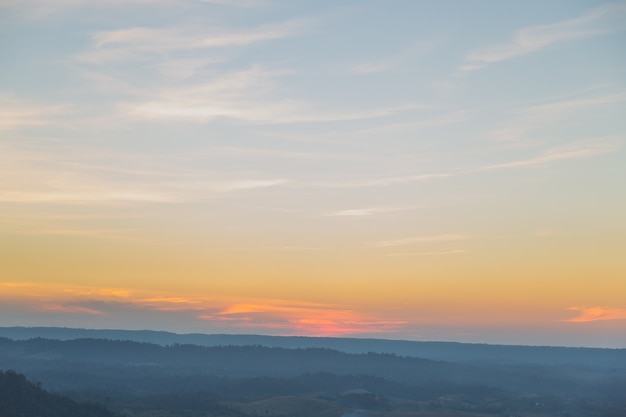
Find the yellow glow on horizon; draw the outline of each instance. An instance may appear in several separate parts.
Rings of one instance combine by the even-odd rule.
[[[433,299],[429,297],[410,303],[393,301],[387,304],[380,301],[366,304],[350,303],[315,302],[293,299],[278,299],[258,297],[226,296],[153,290],[120,288],[102,288],[51,283],[21,282],[0,282],[0,300],[20,303],[23,309],[36,313],[92,317],[105,320],[118,314],[153,313],[176,313],[202,328],[202,323],[228,331],[253,332],[276,331],[288,335],[333,336],[368,334],[391,334],[395,332],[408,332],[416,326],[522,326],[534,325],[541,327],[567,322],[574,324],[605,320],[626,320],[625,309],[608,307],[572,308],[564,304],[549,304],[524,303],[519,300],[504,299],[497,303],[480,302],[439,297]],[[571,310],[579,311],[578,317],[571,317]]]
[[[175,233],[152,236],[149,245],[140,234],[136,240],[77,234],[65,235],[10,234],[3,237],[5,283],[0,283],[0,300],[21,304],[22,309],[55,317],[88,317],[104,326],[116,317],[114,305],[124,314],[171,314],[182,323],[192,323],[200,330],[204,326],[226,332],[271,332],[308,335],[411,334],[421,326],[560,326],[564,323],[575,325],[611,320],[619,324],[626,284],[621,278],[624,267],[610,251],[598,254],[593,260],[583,255],[588,246],[558,236],[528,234],[525,238],[493,240],[477,234],[425,233],[421,236],[407,234],[383,239],[365,238],[337,243],[311,239],[307,244],[287,246],[259,236],[254,239],[234,236],[191,239]],[[571,306],[607,306],[602,311],[582,310],[575,317]],[[601,273],[603,286],[590,286],[588,278]],[[599,267],[598,262],[603,256],[608,260]]]

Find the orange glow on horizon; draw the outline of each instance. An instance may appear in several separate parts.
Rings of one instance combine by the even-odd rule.
[[[14,300],[21,299],[21,304],[28,307],[31,311],[40,311],[51,314],[99,316],[103,318],[143,311],[162,312],[178,312],[185,315],[188,319],[206,323],[215,323],[226,324],[233,329],[280,330],[287,335],[335,336],[364,333],[382,333],[402,328],[408,322],[399,320],[376,318],[373,314],[338,305],[293,300],[249,299],[247,303],[241,303],[246,300],[223,297],[190,297],[165,295],[147,291],[115,288],[98,288],[32,283],[22,283],[18,286],[11,283],[0,283],[0,299]]]
[[[457,303],[457,297],[441,297],[409,305],[390,301],[386,304],[380,300],[374,305],[353,303],[315,302],[306,300],[195,294],[191,296],[182,292],[111,287],[102,287],[30,282],[0,282],[0,299],[6,304],[19,303],[21,311],[29,311],[33,314],[44,314],[47,319],[63,322],[64,318],[84,318],[94,325],[109,328],[121,320],[132,322],[133,317],[147,317],[146,313],[156,321],[171,315],[194,331],[213,328],[210,332],[273,334],[312,336],[326,336],[415,334],[418,329],[435,326],[488,327],[534,325],[540,327],[558,326],[564,322],[575,324],[626,319],[626,309],[617,307],[589,307],[573,308],[536,304],[530,307],[522,302],[523,298],[513,302],[502,299],[477,307],[475,299]],[[578,311],[578,317],[566,318],[567,311]]]

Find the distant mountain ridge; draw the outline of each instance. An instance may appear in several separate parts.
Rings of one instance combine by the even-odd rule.
[[[0,336],[15,340],[25,340],[35,338],[42,338],[58,340],[70,340],[88,338],[131,341],[157,344],[164,346],[178,344],[186,344],[202,346],[239,346],[258,345],[262,346],[294,349],[317,348],[332,349],[348,353],[384,353],[435,360],[462,363],[496,363],[500,362],[526,364],[561,364],[626,369],[626,349],[584,348],[540,346],[494,345],[451,342],[436,342],[349,338],[286,336],[209,334],[194,333],[190,334],[180,334],[164,331],[68,328],[54,327],[0,327]]]

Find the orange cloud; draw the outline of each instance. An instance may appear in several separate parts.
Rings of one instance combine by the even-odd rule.
[[[62,290],[66,293],[81,296],[100,296],[108,298],[128,298],[131,296],[131,292],[125,289],[105,288],[87,288],[89,289],[81,288],[65,288]]]
[[[103,288],[43,282],[15,282],[5,281],[0,283],[0,297],[13,298],[57,299],[80,298],[86,298],[123,299],[129,298],[133,295],[133,291],[127,289],[115,288]]]
[[[141,298],[130,301],[134,304],[147,307],[154,310],[163,311],[179,311],[200,310],[204,310],[210,302],[210,300],[194,298],[178,297],[174,297],[154,296],[156,297]]]
[[[315,336],[334,336],[363,333],[379,333],[389,331],[405,325],[405,321],[389,321],[373,319],[359,312],[330,305],[307,303],[300,305],[290,302],[286,305],[277,302],[270,304],[234,304],[224,309],[215,315],[201,315],[201,319],[230,322],[239,327],[274,329],[282,329],[292,334]]]
[[[251,304],[235,304],[228,307],[219,313],[221,315],[226,315],[246,313],[254,313],[272,311],[278,311],[286,309],[275,306],[266,306]]]
[[[574,310],[579,312],[579,316],[566,320],[567,322],[580,323],[590,322],[604,320],[621,320],[626,319],[626,308],[611,308],[603,306],[598,306],[594,307],[573,307],[569,310]]]
[[[50,304],[45,304],[40,307],[43,311],[62,313],[80,314],[99,315],[104,315],[105,313],[101,311],[85,307],[74,305]]]
[[[350,306],[296,300],[224,297],[218,296],[189,296],[181,294],[119,288],[106,288],[48,283],[0,283],[0,298],[19,303],[22,308],[40,312],[92,316],[106,316],[112,320],[124,316],[131,321],[135,318],[141,319],[142,311],[170,314],[172,318],[188,325],[212,326],[216,329],[227,329],[233,331],[244,329],[255,332],[273,331],[281,334],[319,336],[334,336],[391,332],[407,325],[405,321],[391,321],[385,318],[377,317]]]

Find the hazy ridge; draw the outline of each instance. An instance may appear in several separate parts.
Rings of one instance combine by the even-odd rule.
[[[415,341],[355,338],[322,337],[213,334],[181,334],[164,331],[140,330],[90,329],[57,327],[0,327],[0,336],[16,340],[23,340],[37,337],[60,340],[69,340],[81,338],[90,338],[133,341],[158,344],[163,346],[175,344],[191,344],[201,346],[235,346],[256,345],[294,349],[301,348],[321,348],[332,349],[348,353],[387,353],[442,361],[459,362],[513,363],[526,364],[569,364],[613,368],[626,368],[626,349],[544,346],[499,345],[450,342]]]
[[[0,329],[0,369],[12,369],[40,382],[43,388],[70,396],[73,400],[92,401],[131,417],[236,417],[281,416],[340,417],[346,414],[381,417],[436,416],[525,416],[620,417],[626,414],[626,384],[626,349],[602,349],[489,345],[436,342],[414,342],[364,339],[178,334],[164,332],[12,327]]]

